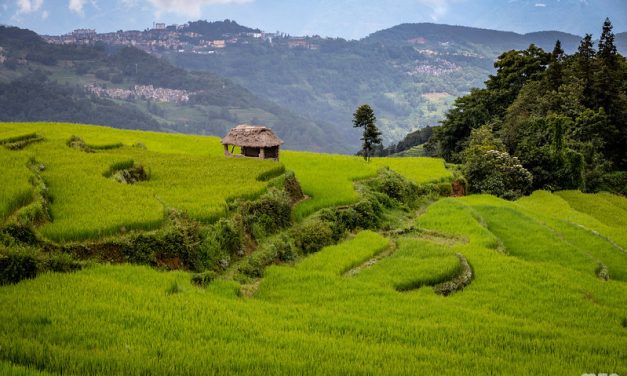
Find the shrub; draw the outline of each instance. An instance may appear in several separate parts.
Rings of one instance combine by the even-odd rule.
[[[197,273],[193,275],[191,280],[193,284],[201,287],[205,287],[209,285],[217,276],[216,272],[210,271],[206,271],[201,273]]]
[[[376,195],[377,201],[387,207],[394,207],[400,205],[406,205],[410,206],[414,204],[419,194],[419,189],[417,185],[403,176],[387,168],[380,170],[375,178],[366,181],[366,186],[370,189],[371,193]]]
[[[325,246],[333,244],[334,241],[333,236],[333,232],[331,228],[327,223],[317,219],[315,219],[304,223],[294,229],[292,233],[296,246],[306,254],[317,252]]]
[[[9,236],[16,241],[26,244],[35,245],[38,241],[34,228],[28,224],[24,224],[16,222],[10,222],[3,226],[2,231],[5,234]]]
[[[494,150],[488,150],[487,152],[475,155],[466,159],[464,170],[470,186],[470,192],[475,193],[486,193],[491,194],[508,199],[515,199],[529,192],[532,182],[532,174],[522,166],[516,157],[511,157],[507,152]]]
[[[74,260],[72,256],[66,253],[57,253],[51,255],[43,261],[42,269],[49,270],[55,272],[70,272],[75,271],[81,269],[82,265],[78,262]]]
[[[107,171],[103,173],[103,177],[111,178],[123,184],[134,184],[141,181],[146,181],[150,179],[150,171],[140,164],[135,164],[134,160],[127,160],[112,164]]]
[[[252,201],[246,201],[241,205],[240,210],[245,231],[258,239],[277,232],[280,229],[288,227],[291,223],[291,207],[289,198],[285,192],[273,188],[256,200]]]
[[[32,249],[26,248],[13,248],[5,254],[0,254],[0,285],[16,283],[24,279],[34,278],[37,274],[38,270],[38,262],[36,254]]]
[[[121,250],[126,259],[130,262],[164,267],[170,269],[186,268],[195,271],[204,270],[207,265],[202,246],[203,238],[199,224],[182,213],[172,209],[168,214],[168,220],[164,228],[151,233],[142,233],[134,235],[126,242],[122,244]]]
[[[282,233],[264,243],[257,251],[247,258],[246,262],[239,266],[239,271],[242,273],[250,277],[255,278],[263,277],[263,274],[265,267],[277,261],[285,262],[289,262],[293,261],[299,256],[293,241],[287,233]]]
[[[95,152],[93,149],[86,145],[86,144],[83,139],[78,136],[74,135],[70,137],[66,143],[67,146],[71,148],[77,149],[88,153],[92,153]]]

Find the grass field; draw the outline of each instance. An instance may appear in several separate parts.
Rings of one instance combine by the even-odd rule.
[[[563,232],[546,219],[561,220],[561,214],[531,209],[558,195],[541,194],[513,203],[487,196],[439,200],[417,219],[419,228],[442,232],[442,241],[417,231],[392,240],[372,232],[363,232],[339,245],[329,247],[293,266],[271,266],[253,298],[240,296],[238,283],[217,279],[205,289],[191,286],[187,272],[159,272],[146,267],[100,265],[72,274],[49,274],[0,289],[0,356],[5,368],[27,366],[51,373],[76,374],[323,374],[567,374],[627,372],[626,353],[627,286],[623,280],[602,281],[593,273],[596,260],[588,260],[577,252],[590,240],[587,231]],[[475,276],[470,286],[446,298],[435,294],[430,286],[455,269],[454,253],[463,254],[471,264]],[[616,251],[616,261],[595,253],[611,270],[625,270],[626,255]],[[396,287],[408,282],[423,287],[400,293]],[[347,270],[362,265],[360,272],[345,274]],[[366,260],[382,257],[370,266]],[[579,213],[579,218],[590,218],[589,214]]]
[[[0,161],[5,161],[12,167],[2,174],[19,184],[3,187],[0,192],[0,218],[4,218],[25,200],[28,190],[28,175],[30,171],[24,167],[28,158],[33,157],[46,166],[43,176],[49,186],[53,201],[51,208],[53,221],[42,227],[42,234],[54,240],[79,240],[107,236],[134,229],[152,229],[162,225],[165,207],[172,207],[186,211],[194,218],[205,221],[211,221],[225,213],[227,198],[255,195],[264,190],[267,183],[255,180],[261,174],[278,166],[274,161],[224,158],[222,146],[218,138],[135,131],[125,131],[110,128],[67,124],[31,123],[0,123],[0,140],[33,132],[44,136],[47,141],[31,145],[20,151],[10,151],[0,147]],[[301,203],[295,210],[295,217],[300,219],[321,208],[350,203],[358,199],[353,182],[358,179],[375,175],[379,168],[388,166],[418,183],[441,180],[451,177],[442,160],[426,158],[396,159],[374,159],[370,164],[358,157],[286,151],[282,155],[282,164],[294,171],[309,199]],[[151,172],[151,180],[133,185],[124,185],[102,176],[113,164],[130,160],[140,163]],[[94,149],[104,149],[94,153],[87,153],[67,147],[65,143],[73,135],[79,136]],[[124,147],[106,149],[110,145],[120,145]],[[145,148],[132,147],[140,142]]]
[[[460,375],[479,374],[510,375],[627,373],[627,198],[605,194],[539,191],[513,202],[486,195],[439,199],[417,212],[403,211],[395,224],[407,231],[359,231],[342,242],[288,264],[269,266],[260,278],[243,286],[227,273],[202,288],[192,284],[189,271],[164,272],[146,266],[94,264],[74,273],[43,273],[35,278],[0,287],[0,374],[31,375],[190,375],[223,374]],[[18,152],[0,148],[1,173],[17,183],[0,185],[1,210],[7,215],[29,199],[32,171],[26,167],[32,157],[47,167],[41,172],[54,199],[51,207],[54,219],[39,230],[55,240],[93,237],[134,223],[159,226],[165,205],[185,208],[193,217],[208,219],[220,211],[230,194],[247,195],[263,190],[266,184],[255,179],[259,174],[281,165],[268,161],[225,159],[217,138],[158,134],[59,124],[1,124],[0,139],[35,132],[47,138]],[[375,159],[369,164],[356,157],[282,151],[282,163],[296,174],[310,198],[295,208],[300,218],[320,208],[356,201],[354,182],[386,165],[418,183],[451,178],[440,159]],[[113,163],[132,160],[151,169],[151,180],[126,186],[103,176]],[[437,285],[455,280],[469,265],[472,272],[470,283],[446,296],[438,294]],[[64,142],[74,133],[99,150],[93,154],[70,148]],[[131,146],[140,141],[146,149]],[[104,148],[121,142],[123,147]]]

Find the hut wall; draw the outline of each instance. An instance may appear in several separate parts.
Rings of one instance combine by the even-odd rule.
[[[279,147],[277,146],[273,147],[271,147],[265,148],[265,158],[268,159],[274,159],[278,158],[279,154]]]
[[[259,157],[260,152],[260,148],[250,147],[242,147],[242,155],[246,156],[247,157]]]

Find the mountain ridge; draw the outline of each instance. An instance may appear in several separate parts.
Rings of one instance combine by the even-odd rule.
[[[0,27],[0,46],[3,46],[0,68],[0,120],[8,121],[46,120],[97,123],[116,127],[204,134],[223,135],[231,127],[241,123],[264,124],[275,128],[293,149],[335,152],[344,152],[342,139],[330,126],[296,115],[265,98],[257,97],[241,86],[210,73],[194,73],[171,65],[164,60],[132,47],[110,48],[101,45],[89,46],[57,45],[46,43],[36,33],[24,29]],[[173,93],[181,96],[181,101],[160,100]]]

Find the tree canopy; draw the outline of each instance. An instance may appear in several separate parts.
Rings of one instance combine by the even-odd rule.
[[[364,159],[368,161],[372,155],[377,145],[381,145],[382,140],[381,133],[376,126],[376,117],[372,108],[367,103],[358,107],[353,116],[353,126],[356,128],[363,128],[362,145],[361,154],[363,155]]]
[[[522,51],[508,51],[501,55],[495,63],[496,73],[485,82],[485,88],[472,90],[468,95],[458,98],[428,143],[428,149],[450,161],[467,164],[471,155],[473,131],[487,125],[504,146],[503,150],[520,161],[521,165],[533,175],[532,189],[580,189],[589,191],[608,190],[627,193],[627,153],[624,148],[627,143],[627,60],[616,51],[611,22],[606,18],[596,52],[590,34],[583,37],[577,52],[571,56],[565,54],[558,39],[552,52],[548,53],[533,45]]]

